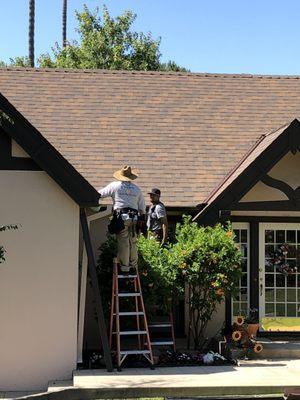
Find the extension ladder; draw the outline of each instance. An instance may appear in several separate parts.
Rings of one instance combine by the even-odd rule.
[[[149,334],[146,314],[143,300],[142,291],[139,275],[137,270],[134,274],[123,274],[118,272],[118,259],[114,257],[113,262],[112,300],[111,304],[110,327],[110,333],[109,337],[110,347],[112,350],[113,340],[113,335],[115,335],[116,352],[117,360],[117,367],[119,371],[122,364],[128,355],[142,355],[148,360],[152,369],[154,364],[152,349]],[[130,335],[134,335],[138,337],[138,349],[126,350],[121,348],[121,337],[125,337]],[[121,330],[121,319],[123,322],[125,318],[131,316],[135,316],[136,330]],[[134,311],[128,311],[120,310],[120,298],[134,298]],[[119,292],[119,284],[121,280],[129,280],[134,291],[126,292]],[[144,348],[142,348],[143,338],[146,337],[146,343]]]

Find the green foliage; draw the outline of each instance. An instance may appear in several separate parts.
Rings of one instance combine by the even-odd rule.
[[[15,67],[31,67],[31,63],[29,57],[25,56],[21,56],[19,57],[11,58],[10,61],[10,66]]]
[[[234,235],[230,225],[223,227],[220,223],[213,227],[201,227],[196,223],[191,222],[191,217],[184,217],[182,223],[176,226],[176,238],[175,242],[164,247],[152,238],[139,237],[137,242],[139,254],[139,269],[147,312],[151,314],[156,307],[166,311],[170,298],[183,296],[185,287],[188,289],[189,323],[189,338],[193,340],[195,349],[201,347],[204,337],[205,328],[225,296],[233,296],[237,293],[238,281],[241,276],[241,253],[234,240]],[[99,268],[99,277],[104,296],[104,304],[109,304],[111,293],[112,259],[116,254],[116,241],[110,237],[101,247],[102,253],[100,257]]]
[[[7,230],[13,230],[18,229],[18,225],[2,225],[4,226],[0,226],[0,232],[3,232]],[[4,247],[0,245],[0,264],[4,262],[5,260],[5,251]]]
[[[53,50],[53,56],[47,53],[40,56],[38,62],[40,67],[57,68],[107,69],[120,70],[141,70],[186,71],[186,69],[179,67],[175,62],[171,61],[164,63],[160,62],[161,54],[159,49],[161,38],[153,39],[151,33],[139,33],[132,30],[132,26],[137,16],[131,11],[127,11],[113,19],[104,5],[101,19],[98,8],[92,13],[85,4],[83,12],[76,12],[78,24],[79,41],[69,41],[65,48],[58,45],[57,42]],[[23,61],[19,58],[13,61],[19,64]]]
[[[178,267],[182,269],[182,273],[185,277],[185,281],[188,287],[189,297],[188,301],[189,305],[189,335],[192,336],[195,348],[199,347],[204,339],[203,335],[207,324],[217,309],[218,304],[222,302],[225,296],[231,296],[236,294],[239,279],[241,275],[241,269],[240,265],[241,257],[240,251],[234,241],[233,233],[230,224],[225,229],[220,223],[213,227],[199,227],[197,224],[190,221],[190,217],[185,217],[183,224],[177,226],[176,233],[176,242],[173,248],[174,256],[178,263]]]

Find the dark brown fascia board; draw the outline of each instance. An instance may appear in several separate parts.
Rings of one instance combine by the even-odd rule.
[[[42,136],[42,134],[6,99],[0,92],[0,110],[4,112],[13,122],[6,119],[2,119],[1,126],[5,132],[17,142],[29,155],[36,163],[43,170],[79,205],[83,207],[98,206],[100,195],[92,185]]]
[[[288,127],[283,131],[281,135],[277,138],[225,189],[204,211],[195,218],[200,224],[209,225],[218,221],[219,211],[220,209],[231,210],[235,209],[234,206],[282,157],[290,151],[295,152],[300,149],[300,122],[295,118]]]

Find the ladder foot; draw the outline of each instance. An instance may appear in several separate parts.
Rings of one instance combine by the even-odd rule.
[[[151,370],[155,370],[155,366],[153,365],[151,365],[150,368]]]
[[[122,370],[121,367],[118,367],[117,370],[119,372],[123,371]]]

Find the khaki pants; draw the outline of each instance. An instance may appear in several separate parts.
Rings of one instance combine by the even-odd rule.
[[[136,229],[136,222],[134,222],[130,219],[125,221],[124,220],[125,229],[116,235],[117,239],[118,249],[118,258],[121,266],[126,267],[130,267],[137,268],[138,260],[138,255],[136,243],[137,238]]]

